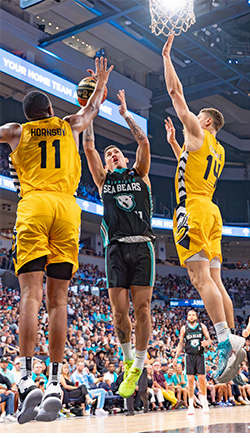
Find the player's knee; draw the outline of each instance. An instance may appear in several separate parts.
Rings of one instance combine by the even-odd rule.
[[[190,279],[190,280],[192,284],[198,291],[203,289],[208,279],[208,278],[207,274],[202,271],[194,271],[190,270],[188,271]]]
[[[117,327],[119,327],[127,316],[128,316],[127,312],[122,310],[123,309],[114,309],[113,314],[113,316],[116,328]]]
[[[137,322],[141,323],[142,324],[149,321],[150,315],[150,310],[148,305],[146,304],[148,303],[144,303],[133,310],[135,310],[135,314]]]

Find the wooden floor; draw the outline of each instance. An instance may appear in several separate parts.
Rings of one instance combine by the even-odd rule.
[[[67,418],[62,418],[50,423],[43,423],[35,421],[21,425],[14,423],[0,423],[0,437],[7,433],[17,434],[24,433],[69,433],[125,433],[148,432],[168,433],[172,432],[177,433],[250,433],[250,405],[244,406],[224,408],[211,408],[209,414],[205,414],[197,408],[194,416],[187,416],[187,410],[156,412],[145,414],[138,412],[135,416],[127,417],[123,414],[110,415],[107,417],[91,417]]]

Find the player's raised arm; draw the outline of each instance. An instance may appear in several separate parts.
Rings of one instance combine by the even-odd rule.
[[[95,183],[97,186],[100,193],[107,173],[104,168],[99,154],[95,147],[94,133],[93,126],[93,121],[91,121],[90,125],[84,130],[83,135],[83,146],[84,150],[87,160],[89,169],[91,173]]]
[[[136,153],[136,161],[134,166],[140,176],[140,177],[144,177],[148,175],[150,167],[150,160],[151,162],[150,153],[150,146],[148,138],[143,131],[135,121],[132,116],[127,110],[127,107],[125,95],[125,90],[119,90],[117,96],[120,101],[119,111],[122,116],[126,121],[134,137],[138,144],[138,147]]]
[[[183,124],[186,132],[196,138],[196,143],[200,143],[200,147],[196,147],[193,149],[197,149],[202,146],[203,139],[204,137],[204,133],[200,126],[197,118],[189,109],[186,102],[183,92],[183,88],[181,83],[177,75],[171,60],[170,54],[174,38],[174,34],[171,34],[168,39],[163,48],[162,52],[164,67],[164,74],[168,93],[171,99],[176,112],[179,118]]]
[[[175,130],[174,126],[170,117],[169,116],[166,120],[165,118],[165,127],[167,134],[167,140],[169,144],[170,144],[175,155],[177,159],[178,160],[181,153],[181,148],[179,144],[176,139],[175,134]]]
[[[93,93],[89,99],[87,105],[83,107],[74,115],[66,116],[65,120],[69,122],[72,128],[74,134],[78,134],[86,129],[89,124],[99,112],[99,108],[101,104],[103,97],[105,86],[107,84],[110,74],[113,69],[113,64],[107,70],[107,59],[102,57],[100,59],[96,57],[95,61],[96,73],[93,72],[97,82]]]
[[[17,147],[21,137],[22,130],[22,126],[18,123],[7,123],[1,126],[0,127],[0,143],[8,143],[12,150],[13,151]]]

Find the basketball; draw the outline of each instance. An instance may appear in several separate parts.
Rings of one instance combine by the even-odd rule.
[[[96,85],[96,80],[92,77],[85,77],[87,78],[82,79],[78,85],[77,87],[77,91],[78,101],[81,106],[86,106],[87,103],[94,90]],[[105,100],[107,96],[107,92],[108,92],[106,85],[105,87],[102,102],[102,104]]]

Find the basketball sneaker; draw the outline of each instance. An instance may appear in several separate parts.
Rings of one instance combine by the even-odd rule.
[[[133,360],[127,360],[129,361],[125,361],[124,364],[124,370],[123,381],[126,380],[126,379],[128,375],[128,373],[133,363]]]
[[[131,367],[128,372],[126,379],[120,384],[118,392],[121,397],[126,398],[130,397],[134,392],[142,371],[138,368]]]
[[[221,344],[225,344],[228,340],[232,348],[231,356],[230,355],[223,371],[222,372],[218,372],[220,364],[220,351],[219,354],[219,365],[216,372],[213,376],[215,383],[227,383],[235,377],[239,370],[241,363],[245,359],[246,353],[243,347],[245,343],[245,338],[236,335],[230,334],[226,342],[218,344],[219,349]],[[225,365],[225,359],[223,363]]]
[[[30,377],[26,376],[26,377],[21,378],[18,384],[19,399],[19,403],[17,411],[17,420],[19,424],[23,424],[32,420],[36,417],[37,413],[37,407],[42,400],[43,392],[38,388]]]
[[[36,418],[35,416],[36,421],[42,421],[47,422],[54,421],[57,417],[62,408],[61,395],[61,389],[59,383],[51,381],[48,385],[43,396],[38,412]]]
[[[187,411],[187,415],[194,415],[195,414],[195,410],[194,406],[189,406]]]

